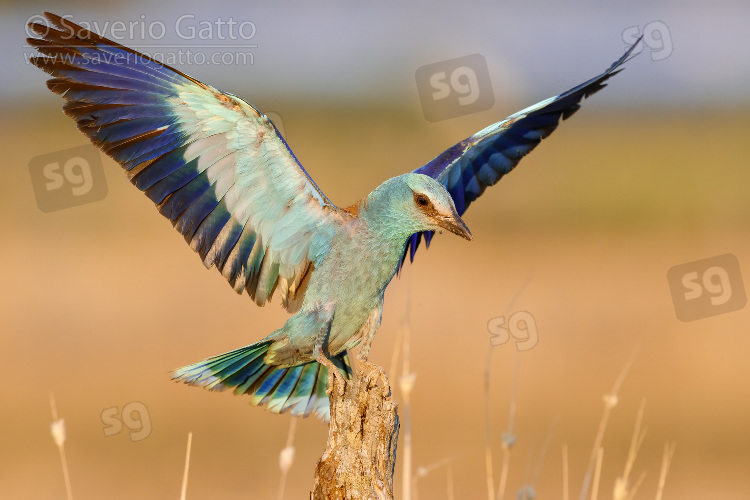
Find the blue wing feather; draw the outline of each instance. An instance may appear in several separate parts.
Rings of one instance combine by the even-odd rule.
[[[561,119],[566,119],[579,109],[582,100],[605,87],[607,80],[622,70],[621,66],[628,61],[639,40],[603,73],[565,92],[522,110],[454,145],[414,172],[430,176],[440,181],[451,195],[458,213],[462,215],[473,201],[479,197],[487,187],[495,184],[515,167],[522,158],[555,130]],[[418,235],[413,235],[407,243],[403,259],[408,255],[413,259],[420,240]]]
[[[207,267],[215,265],[238,293],[245,291],[261,306],[268,301],[278,287],[282,287],[282,303],[291,313],[302,304],[296,295],[305,270],[323,255],[312,251],[312,233],[318,238],[330,237],[343,215],[323,194],[297,160],[273,124],[253,106],[232,95],[221,92],[178,71],[47,12],[48,27],[33,22],[29,26],[39,37],[27,41],[41,53],[29,61],[54,77],[47,81],[48,87],[65,98],[64,110],[92,142],[128,170],[131,182],[145,193],[198,253]]]

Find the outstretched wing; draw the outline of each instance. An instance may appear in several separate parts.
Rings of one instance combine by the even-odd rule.
[[[471,203],[481,195],[487,187],[495,184],[518,164],[520,160],[556,129],[561,118],[565,120],[578,110],[583,99],[597,92],[606,86],[606,81],[620,71],[640,41],[640,39],[602,74],[557,96],[552,97],[526,108],[454,145],[414,172],[431,176],[443,184],[451,195],[459,215],[463,214]],[[412,262],[423,233],[417,233],[408,241],[404,258],[409,254]],[[433,233],[429,232],[424,234],[428,246]]]
[[[325,253],[333,225],[345,216],[323,194],[298,162],[270,120],[249,104],[232,95],[221,92],[159,62],[84,29],[56,15],[44,13],[52,27],[31,23],[30,28],[41,37],[27,40],[41,54],[30,61],[53,77],[46,85],[66,100],[63,110],[97,146],[123,166],[133,184],[146,194],[199,254],[207,268],[215,265],[239,294],[244,290],[261,306],[279,289],[284,307],[293,312],[299,308],[307,280],[317,260]]]

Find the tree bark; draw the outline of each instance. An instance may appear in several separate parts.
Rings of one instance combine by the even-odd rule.
[[[392,402],[390,386],[383,370],[378,367],[374,370],[360,368],[346,384],[333,377],[333,389],[329,395],[331,417],[327,447],[316,467],[314,487],[310,497],[313,500],[347,500],[351,499],[374,500],[393,500],[393,477],[396,459],[396,450],[399,427],[396,403]]]

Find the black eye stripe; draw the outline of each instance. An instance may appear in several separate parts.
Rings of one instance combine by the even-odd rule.
[[[435,211],[435,209],[432,202],[428,196],[424,194],[414,192],[414,202],[417,207],[423,212],[429,215]]]

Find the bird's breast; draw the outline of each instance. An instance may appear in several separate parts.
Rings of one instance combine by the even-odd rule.
[[[385,239],[365,230],[350,232],[335,240],[325,258],[316,265],[315,272],[311,278],[305,297],[305,302],[309,304],[334,302],[335,310],[330,336],[331,342],[341,345],[358,332],[366,322],[372,311],[382,303],[385,289],[395,273],[403,253],[404,243]]]

